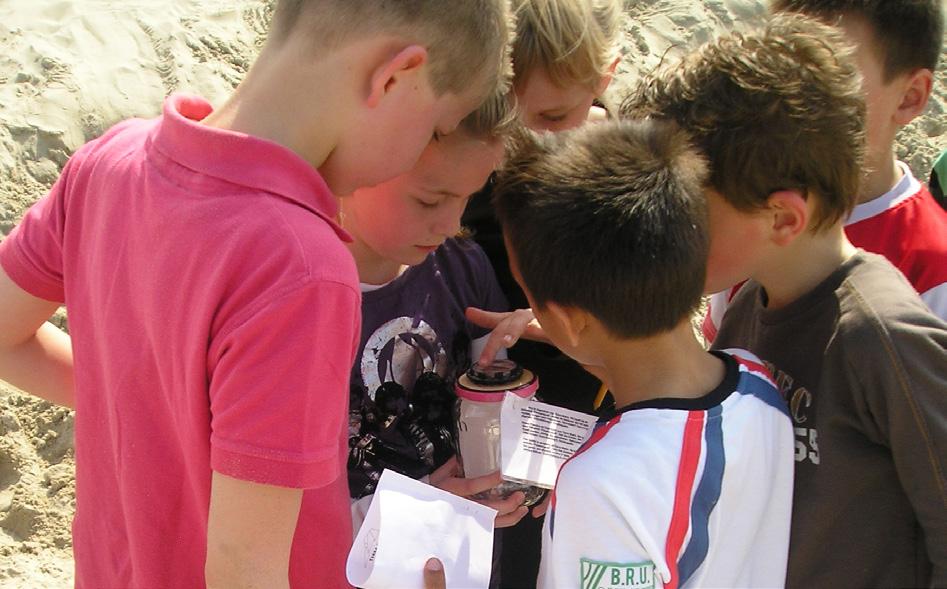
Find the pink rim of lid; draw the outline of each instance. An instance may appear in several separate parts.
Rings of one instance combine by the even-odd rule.
[[[455,391],[458,397],[477,402],[502,402],[506,393],[510,392],[522,398],[528,398],[534,395],[538,389],[538,379],[534,378],[529,382],[514,389],[505,389],[497,391],[478,391],[469,389],[463,386],[458,382],[455,387]]]

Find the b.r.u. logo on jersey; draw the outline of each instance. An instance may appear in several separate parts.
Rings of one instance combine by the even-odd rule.
[[[581,589],[655,589],[654,571],[655,567],[653,562],[629,563],[621,563],[605,562],[581,558]]]

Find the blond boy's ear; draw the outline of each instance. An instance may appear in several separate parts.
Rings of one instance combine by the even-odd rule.
[[[371,74],[369,90],[366,103],[370,108],[374,108],[380,104],[383,98],[399,86],[413,77],[424,73],[423,68],[428,60],[428,54],[426,49],[418,45],[410,45],[402,49],[396,54],[381,61],[374,69]]]
[[[783,190],[772,193],[767,200],[766,212],[770,220],[769,228],[771,241],[778,246],[785,246],[792,242],[808,228],[813,214],[812,208],[815,204],[815,199],[806,199],[804,194],[797,190]]]
[[[546,305],[546,314],[552,316],[553,320],[557,322],[558,331],[563,334],[570,346],[577,347],[586,329],[589,325],[588,314],[580,309],[573,307],[560,305],[556,303],[551,302]]]
[[[928,103],[932,91],[933,81],[933,74],[929,69],[921,68],[910,73],[904,83],[904,89],[901,100],[894,114],[894,118],[897,125],[904,126],[923,113]]]
[[[614,77],[617,67],[621,60],[621,56],[616,56],[612,63],[609,66],[605,75],[603,75],[599,83],[599,86],[596,90],[596,96],[600,97],[604,94]]]

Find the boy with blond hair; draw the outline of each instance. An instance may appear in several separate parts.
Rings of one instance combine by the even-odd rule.
[[[75,153],[49,195],[37,203],[0,247],[0,378],[49,400],[76,407],[77,500],[74,536],[77,587],[345,587],[344,565],[352,535],[345,473],[347,382],[359,331],[359,297],[356,269],[342,241],[349,238],[336,224],[337,198],[410,169],[435,133],[447,133],[503,84],[511,17],[504,0],[461,0],[445,10],[442,0],[283,0],[277,3],[270,37],[243,83],[219,110],[197,97],[172,94],[158,119],[124,121]],[[44,322],[63,301],[70,313],[71,340]]]
[[[591,438],[560,470],[543,528],[539,585],[544,588],[715,587],[778,587],[785,579],[793,474],[791,421],[775,386],[758,360],[743,350],[707,353],[696,339],[689,320],[700,301],[707,261],[708,231],[703,191],[707,165],[679,129],[669,123],[611,121],[559,135],[545,135],[519,149],[499,178],[494,198],[510,253],[511,268],[546,335],[561,350],[600,376],[614,396],[617,408],[601,417]]]
[[[517,26],[512,51],[514,76],[513,89],[521,119],[527,127],[536,131],[560,131],[574,128],[590,120],[603,120],[607,115],[602,108],[593,104],[609,85],[619,60],[618,43],[621,32],[622,6],[620,0],[514,0],[513,5]],[[512,358],[528,366],[540,376],[545,400],[580,410],[591,411],[593,398],[599,387],[598,381],[567,358],[545,345],[522,341],[510,354]],[[490,202],[489,187],[473,197],[463,217],[463,223],[490,258],[504,292],[514,307],[525,307],[525,298],[509,272],[507,255],[500,228]]]
[[[607,112],[595,103],[609,85],[619,60],[619,43],[623,13],[621,0],[512,0],[517,26],[512,48],[514,76],[513,88],[521,119],[526,126],[537,131],[561,131],[606,118]],[[591,413],[601,382],[552,346],[532,341],[520,341],[508,352],[512,359],[529,368],[539,377],[543,401]],[[504,293],[514,308],[527,306],[525,297],[511,275],[501,230],[491,204],[490,186],[472,197],[462,220],[489,258]],[[503,551],[503,581],[508,587],[532,587],[538,571],[541,522],[527,517],[518,526],[502,531],[503,542],[508,548]],[[541,509],[533,511],[538,518]]]
[[[884,256],[901,271],[936,315],[947,321],[947,212],[936,202],[928,188],[914,176],[906,164],[896,160],[894,144],[898,131],[925,111],[932,91],[933,76],[943,45],[944,17],[943,0],[772,0],[771,11],[802,13],[841,27],[847,42],[855,46],[856,61],[863,78],[862,85],[866,100],[866,154],[855,206],[845,221],[845,231],[853,245]],[[705,334],[711,341],[734,291],[713,295],[704,325]]]
[[[514,0],[513,4],[517,22],[517,30],[513,45],[514,87],[523,122],[533,130],[559,131],[577,127],[589,119],[600,120],[606,117],[605,109],[593,104],[606,91],[619,61],[617,44],[621,31],[622,5],[617,0]]]
[[[649,78],[623,105],[624,116],[671,119],[690,131],[711,163],[708,196],[711,241],[706,290],[718,291],[748,278],[724,318],[713,348],[740,347],[753,351],[770,367],[794,421],[796,470],[788,577],[789,587],[941,586],[947,582],[947,325],[931,313],[899,271],[886,258],[854,248],[845,235],[844,222],[857,200],[864,147],[864,101],[857,67],[840,31],[800,15],[776,16],[761,34],[724,36]]]
[[[479,190],[502,160],[506,136],[519,125],[508,95],[495,95],[464,120],[455,132],[430,142],[413,169],[379,185],[358,189],[341,203],[341,225],[354,239],[349,245],[358,270],[362,294],[362,328],[354,365],[351,372],[348,479],[355,527],[360,526],[384,468],[418,479],[429,478],[432,484],[466,496],[488,490],[501,482],[495,474],[469,480],[460,479],[455,455],[453,408],[456,402],[454,383],[478,355],[487,332],[465,320],[464,309],[471,306],[502,312],[509,308],[483,250],[470,240],[458,237],[461,216],[469,196]],[[501,501],[484,502],[498,511],[497,527],[513,525],[526,513],[521,492]]]

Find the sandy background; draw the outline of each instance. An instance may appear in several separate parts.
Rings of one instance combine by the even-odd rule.
[[[271,6],[270,1],[154,0],[10,0],[0,3],[0,236],[7,235],[29,205],[46,192],[72,151],[127,116],[156,116],[165,95],[178,89],[196,92],[219,104],[241,78],[262,41]],[[0,587],[68,587],[72,585],[70,525],[75,499],[72,413],[20,393],[0,382]],[[764,3],[754,0],[626,0],[628,17],[623,45],[624,59],[609,95],[612,99],[634,81],[635,75],[713,36],[716,31],[744,27],[760,18]],[[921,176],[926,176],[934,156],[947,146],[947,75],[940,72],[927,114],[906,128],[899,139],[899,155]],[[60,312],[55,321],[66,330],[65,316]]]

